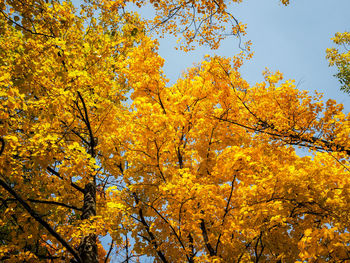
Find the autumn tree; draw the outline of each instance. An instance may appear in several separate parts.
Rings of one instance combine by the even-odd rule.
[[[230,58],[208,56],[170,87],[162,70],[163,60],[157,53],[157,41],[146,34],[152,27],[172,33],[183,33],[185,50],[196,40],[216,48],[221,37],[216,37],[222,23],[232,22],[231,34],[243,33],[243,28],[227,11],[227,1],[149,1],[156,11],[155,18],[146,21],[127,9],[127,1],[87,1],[77,8],[70,2],[22,0],[24,1],[1,1],[0,76],[0,137],[0,210],[0,260],[7,262],[107,262],[113,256],[127,263],[146,255],[156,262],[293,262],[297,261],[342,262],[350,260],[348,227],[350,191],[349,165],[350,147],[350,116],[345,114],[341,105],[332,100],[323,103],[321,95],[312,96],[296,88],[293,81],[284,81],[281,72],[264,72],[265,81],[251,87],[241,76],[239,70],[248,55],[244,52]],[[304,147],[312,151],[312,157],[299,157],[294,147]],[[112,239],[110,247],[102,247],[101,240],[106,235]],[[134,1],[138,5],[144,5],[147,1]],[[201,22],[199,27],[190,27]]]
[[[79,13],[71,2],[17,1],[2,2],[1,29],[1,126],[2,146],[1,165],[2,207],[5,211],[3,215],[6,230],[11,232],[2,249],[2,260],[7,259],[17,261],[45,259],[58,260],[73,258],[77,262],[97,262],[98,248],[96,238],[100,233],[82,225],[96,215],[96,187],[103,187],[104,178],[100,177],[101,170],[97,163],[99,142],[103,145],[103,138],[110,141],[111,137],[103,133],[109,122],[110,116],[117,122],[121,109],[121,102],[129,89],[125,75],[128,65],[137,44],[144,36],[142,32],[142,22],[132,13],[119,14],[120,9],[102,8],[103,3],[85,4]],[[151,46],[152,41],[146,38],[141,47]],[[98,140],[97,132],[102,132],[101,140]],[[100,10],[99,18],[95,19],[95,13]],[[155,57],[150,50],[149,58]]]
[[[331,48],[327,49],[327,57],[329,61],[330,66],[337,66],[339,72],[335,76],[337,77],[342,85],[341,88],[344,92],[350,93],[350,52],[349,48],[350,44],[350,32],[345,32],[341,33],[337,32],[332,40],[340,48]]]

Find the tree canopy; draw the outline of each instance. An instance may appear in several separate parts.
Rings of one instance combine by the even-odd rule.
[[[283,73],[264,71],[265,81],[252,86],[241,77],[240,68],[246,59],[250,59],[249,42],[245,51],[231,57],[206,56],[202,62],[189,70],[171,86],[162,70],[164,60],[157,54],[158,44],[148,31],[153,28],[160,33],[170,33],[182,37],[182,50],[192,49],[194,41],[217,48],[225,30],[238,37],[245,32],[245,26],[226,10],[230,1],[127,1],[93,0],[76,5],[69,1],[44,0],[1,0],[0,21],[0,236],[0,262],[73,262],[77,263],[118,262],[142,262],[143,258],[150,258],[156,262],[343,262],[350,260],[350,234],[348,230],[350,214],[350,114],[343,113],[343,106],[333,100],[323,101],[321,94],[312,95],[297,89],[293,81],[283,79]],[[155,17],[147,20],[127,8],[131,2],[139,6],[149,4],[155,9]],[[336,50],[329,50],[329,60],[342,68],[349,63]],[[312,155],[301,157],[296,153],[296,147],[308,148]],[[346,33],[338,34],[335,41],[340,44],[347,37]],[[100,243],[103,236],[111,239],[109,247]]]

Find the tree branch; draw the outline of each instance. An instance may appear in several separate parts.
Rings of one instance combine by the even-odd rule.
[[[114,240],[112,240],[112,242],[110,246],[109,250],[107,254],[104,262],[107,263],[108,261],[108,259],[113,249],[114,245]]]
[[[236,179],[236,175],[234,175],[234,177],[231,183],[231,188],[229,197],[227,203],[224,213],[221,225],[222,227],[224,224],[225,218],[227,215],[229,210],[229,206],[232,198],[234,188],[234,184]],[[215,249],[216,254],[218,251],[218,247],[220,243],[220,238],[221,240],[222,233],[220,233],[220,234],[217,241]],[[238,170],[234,171],[237,172],[237,171]]]
[[[1,179],[0,180],[0,185],[10,194],[17,200],[32,217],[40,224],[53,236],[61,243],[63,247],[64,247],[71,253],[78,263],[83,263],[78,254],[52,227],[45,221],[43,220],[41,216],[32,209],[10,186],[8,186],[6,182]]]
[[[175,236],[179,242],[181,246],[184,250],[187,258],[190,263],[192,263],[194,262],[189,256],[183,243],[181,239],[174,228],[169,222],[155,207],[151,205],[146,205],[153,209],[166,224],[168,224]]]
[[[82,209],[72,205],[69,205],[59,202],[47,200],[42,200],[30,199],[26,199],[29,201],[33,203],[38,203],[49,204],[61,206],[72,209],[81,211]]]
[[[212,116],[216,119],[236,125],[244,128],[251,131],[267,134],[273,137],[278,138],[285,140],[289,139],[291,141],[285,143],[292,145],[298,145],[310,148],[315,147],[320,150],[333,152],[335,151],[340,152],[344,152],[350,156],[350,150],[343,146],[320,138],[314,137],[306,138],[301,136],[297,134],[288,134],[284,135],[276,132],[279,132],[275,130],[270,126],[266,127],[272,129],[273,132],[266,131],[266,129],[259,129],[255,127],[251,127],[226,118]]]
[[[153,233],[151,232],[150,227],[146,221],[144,217],[143,212],[141,208],[139,208],[139,213],[140,221],[144,226],[146,231],[150,238],[150,240],[154,247],[157,253],[157,254],[162,261],[162,262],[167,263],[168,263],[167,259],[166,259],[164,254],[159,250],[159,246],[156,241],[156,239]],[[137,206],[140,202],[140,201],[136,194],[137,193],[133,193],[133,196]]]
[[[63,177],[56,171],[52,168],[48,166],[47,169],[49,172],[63,180]],[[84,193],[84,189],[75,184],[76,183],[71,182],[71,186],[75,188],[77,190],[83,193]]]
[[[205,223],[203,219],[201,219],[200,228],[202,230],[202,234],[205,244],[205,245],[209,252],[210,256],[214,256],[216,255],[216,251],[213,248],[209,242],[208,235],[206,228]]]
[[[5,142],[3,138],[1,136],[0,139],[1,145],[0,152],[0,156],[3,152],[5,147]]]
[[[17,26],[33,35],[37,35],[44,36],[50,38],[55,38],[55,36],[54,35],[50,35],[52,36],[42,33],[35,32],[27,28],[25,28],[25,27],[18,23],[13,20],[2,11],[0,11],[0,12],[5,18],[6,19]]]
[[[90,122],[88,116],[87,108],[84,100],[80,92],[78,90],[77,92],[78,96],[81,101],[83,105],[84,113],[85,117],[84,118],[84,122],[85,122],[89,132],[90,140],[90,145],[91,155],[94,159],[95,155],[95,141],[94,139],[92,130]]]

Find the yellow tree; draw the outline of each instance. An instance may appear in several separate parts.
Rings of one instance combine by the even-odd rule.
[[[350,42],[350,32],[345,32],[341,33],[337,32],[332,40],[340,47],[339,49],[335,48],[330,48],[326,50],[330,66],[337,66],[339,72],[335,75],[339,80],[342,85],[341,89],[348,93],[350,92],[350,52],[349,48]],[[343,52],[340,51],[342,46]]]
[[[208,57],[206,61],[191,70],[172,87],[159,86],[156,81],[151,85],[143,80],[136,79],[133,108],[128,127],[120,146],[125,149],[124,159],[128,162],[128,168],[120,167],[126,185],[111,188],[108,203],[111,209],[108,221],[115,222],[115,215],[122,216],[123,225],[129,225],[135,242],[135,254],[146,254],[156,257],[158,262],[281,262],[343,260],[349,260],[348,249],[349,235],[347,231],[349,212],[348,206],[349,160],[349,117],[341,112],[342,106],[330,100],[324,106],[319,96],[313,97],[295,88],[294,83],[289,81],[276,85],[282,78],[280,73],[265,73],[266,81],[251,88],[240,76],[238,69],[242,62],[240,57],[231,59]],[[307,147],[314,152],[315,157],[298,157],[292,145]],[[115,224],[110,231],[112,236],[120,234]]]
[[[139,42],[144,39],[142,47],[146,48],[153,43],[144,36],[142,23],[135,14],[125,12],[121,13],[119,9],[106,8],[103,2],[89,3],[82,6],[79,12],[71,2],[45,1],[1,1],[1,8],[1,132],[2,143],[1,154],[1,198],[4,211],[1,222],[8,235],[1,249],[1,260],[21,262],[30,259],[34,262],[40,259],[67,261],[72,257],[77,262],[97,262],[98,252],[97,237],[100,233],[83,225],[96,214],[96,186],[103,187],[103,168],[98,166],[99,146],[113,139],[110,135],[105,134],[112,123],[118,123],[123,110],[121,103],[129,89],[128,81],[125,76],[128,70],[128,65]],[[150,49],[147,56],[151,60],[157,55]],[[105,144],[104,149],[108,154],[109,150]]]
[[[342,106],[331,100],[323,103],[320,95],[312,96],[296,89],[292,81],[282,82],[282,73],[265,72],[265,82],[250,87],[240,76],[239,69],[245,59],[243,53],[232,58],[206,57],[203,62],[188,71],[176,84],[169,86],[162,70],[163,60],[157,55],[157,44],[145,34],[152,25],[176,34],[184,27],[185,49],[197,38],[216,48],[219,38],[215,38],[219,28],[209,23],[215,19],[219,26],[229,21],[225,1],[150,1],[157,13],[153,21],[143,21],[136,13],[126,12],[126,1],[86,1],[78,10],[71,2],[29,1],[2,1],[0,52],[1,63],[0,156],[1,216],[0,220],[1,260],[7,262],[108,262],[111,252],[120,252],[126,262],[144,255],[151,257],[157,262],[259,262],[331,261],[338,262],[349,260],[349,197],[350,116],[342,112]],[[293,146],[308,147],[314,157],[298,157]],[[198,17],[203,26],[190,29],[194,11],[203,15]],[[112,240],[110,249],[103,248],[99,239],[108,234]],[[243,33],[243,26],[233,20],[232,34]],[[140,6],[147,1],[134,1]]]

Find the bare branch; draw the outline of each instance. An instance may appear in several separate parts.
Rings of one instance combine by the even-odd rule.
[[[109,250],[107,254],[104,262],[107,263],[108,261],[108,259],[113,249],[114,245],[114,240],[112,240]]]

